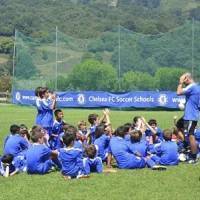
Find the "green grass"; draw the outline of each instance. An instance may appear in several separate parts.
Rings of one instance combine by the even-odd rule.
[[[49,200],[92,199],[109,199],[113,200],[126,199],[140,199],[151,199],[158,200],[162,199],[171,200],[177,199],[186,200],[193,199],[191,200],[200,199],[200,164],[192,165],[181,164],[175,167],[170,167],[165,171],[152,171],[148,169],[136,170],[118,170],[117,173],[107,174],[92,174],[89,179],[80,180],[64,181],[59,172],[54,172],[45,176],[21,174],[8,178],[0,177],[0,200],[19,200],[44,200],[48,199]],[[34,118],[36,113],[35,108],[29,107],[22,107],[10,105],[0,105],[0,142],[1,148],[3,139],[8,134],[9,126],[13,123],[24,123],[31,127],[34,122]],[[181,116],[182,112],[150,111],[111,111],[111,120],[114,127],[132,121],[133,116],[142,115],[148,119],[152,117],[157,119],[161,128],[171,127],[172,123],[172,119],[174,115]],[[70,123],[75,124],[82,119],[87,120],[87,114],[94,112],[101,113],[101,110],[69,109],[64,109],[65,120]]]

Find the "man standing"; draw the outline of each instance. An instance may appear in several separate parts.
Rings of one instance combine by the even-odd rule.
[[[194,135],[195,128],[199,119],[200,99],[200,86],[196,83],[194,81],[190,73],[184,73],[180,78],[179,83],[177,89],[177,95],[185,95],[186,99],[185,109],[183,118],[184,122],[184,134],[188,134],[191,151],[190,157],[188,161],[188,163],[192,164],[197,162],[197,146],[196,141]]]

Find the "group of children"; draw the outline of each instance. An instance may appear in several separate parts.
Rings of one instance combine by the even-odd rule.
[[[156,119],[152,119],[147,122],[143,117],[139,116],[134,117],[133,122],[122,125],[115,130],[112,128],[108,109],[103,110],[103,114],[101,118],[96,114],[91,114],[87,117],[91,127],[87,128],[86,121],[80,121],[76,127],[65,122],[62,109],[55,109],[56,103],[56,96],[48,91],[48,88],[38,87],[35,92],[37,97],[36,104],[37,109],[36,124],[30,130],[23,124],[10,126],[10,134],[5,138],[3,150],[4,155],[1,157],[0,174],[6,177],[11,176],[19,172],[26,172],[29,174],[46,174],[53,170],[59,170],[65,179],[80,178],[87,178],[91,172],[103,173],[103,163],[105,163],[108,169],[112,168],[114,161],[119,169],[137,169],[147,167],[154,169],[165,170],[167,166],[177,165],[180,160],[184,162],[183,156],[187,155],[189,150],[189,145],[187,141],[187,136],[183,135],[181,120],[175,122],[176,127],[172,129],[161,130],[157,125]],[[196,139],[200,138],[197,130]],[[53,121],[53,113],[55,117]]]

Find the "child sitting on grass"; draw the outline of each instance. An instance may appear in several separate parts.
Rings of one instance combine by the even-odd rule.
[[[156,144],[152,150],[152,153],[156,154],[152,156],[151,155],[151,159],[157,164],[164,165],[177,165],[179,161],[178,158],[178,147],[176,143],[176,142],[171,141],[172,139],[172,130],[168,129],[165,129],[163,132],[163,136],[164,140],[162,143],[158,144]]]
[[[13,176],[14,175],[18,173],[19,172],[25,172],[26,170],[26,161],[25,161],[23,156],[19,156],[15,157],[11,154],[7,154],[3,156],[0,159],[0,175],[1,175],[5,177]]]
[[[97,151],[96,150],[95,146],[93,145],[88,145],[90,146],[86,147],[85,151],[87,156],[88,157],[83,159],[83,163],[85,174],[87,174],[87,175],[91,173],[92,172],[102,173],[103,169],[102,159],[101,158],[96,156]]]
[[[61,172],[65,179],[79,178],[83,178],[88,177],[84,175],[83,161],[82,154],[82,150],[78,148],[73,148],[76,136],[74,133],[75,132],[66,131],[63,136],[63,142],[65,146],[64,148],[59,149],[59,152],[58,157],[61,163],[62,167]]]
[[[134,154],[142,157],[146,157],[147,156],[148,144],[146,140],[141,140],[142,138],[142,132],[139,130],[134,130],[130,132],[130,142],[128,142],[129,147],[130,151]]]
[[[27,172],[30,174],[45,174],[49,172],[52,168],[53,164],[52,159],[56,159],[57,155],[57,151],[53,151],[45,145],[45,141],[44,132],[42,128],[38,126],[38,127],[33,126],[31,134],[31,139],[33,143],[31,147],[27,150],[26,154],[27,166]]]
[[[130,152],[130,150],[126,140],[124,138],[126,134],[124,131],[124,127],[122,126],[121,126],[117,128],[116,132],[116,136],[112,137],[109,144],[109,153],[111,153],[114,157],[116,161],[119,168],[124,169],[133,169],[144,168],[146,164],[145,158],[137,156]],[[110,167],[110,160],[109,158],[108,166]]]
[[[106,131],[107,126],[103,125],[100,125],[96,127],[95,134],[95,138],[96,138],[94,142],[94,144],[97,150],[97,156],[98,156],[104,161],[106,161],[108,154],[108,150],[110,139],[110,135],[107,134]]]
[[[93,144],[94,144],[95,138],[95,134],[96,126],[100,125],[105,119],[105,123],[110,124],[109,117],[109,111],[108,109],[104,109],[103,112],[103,114],[101,118],[99,118],[98,114],[89,114],[88,119],[89,124],[90,122],[90,143]]]
[[[12,154],[14,157],[19,155],[20,154],[24,151],[28,149],[29,143],[27,139],[20,134],[20,127],[17,125],[14,124],[10,126],[10,135],[6,137],[4,144],[4,154]]]

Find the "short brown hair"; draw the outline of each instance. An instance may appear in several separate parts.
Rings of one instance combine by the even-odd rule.
[[[139,130],[134,130],[130,132],[130,138],[132,143],[139,142],[140,141],[142,136],[142,132]]]
[[[172,138],[172,130],[170,129],[165,129],[163,132],[163,137],[166,141],[170,141]]]
[[[90,146],[86,147],[85,151],[87,156],[92,159],[96,156],[96,152],[97,152],[95,145],[88,145]]]
[[[87,124],[84,120],[80,120],[82,121],[79,121],[77,125],[77,126],[79,130],[82,125],[86,126]]]

